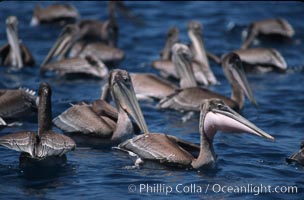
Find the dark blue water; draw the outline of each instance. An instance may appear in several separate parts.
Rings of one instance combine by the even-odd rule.
[[[245,2],[241,3],[223,2],[126,2],[127,6],[145,22],[145,26],[136,26],[123,17],[117,17],[120,29],[119,46],[126,52],[126,59],[117,66],[132,72],[150,72],[157,73],[149,64],[157,58],[165,42],[165,36],[169,27],[175,25],[181,29],[181,41],[188,42],[186,27],[188,20],[196,19],[203,23],[205,44],[207,49],[219,55],[238,48],[241,43],[241,31],[252,21],[267,18],[282,17],[288,20],[293,26],[296,32],[294,39],[288,43],[277,43],[263,42],[256,45],[264,47],[273,47],[280,51],[287,61],[290,70],[284,74],[247,75],[260,107],[255,108],[247,101],[242,114],[261,128],[275,137],[276,141],[272,142],[249,135],[239,135],[217,134],[214,141],[215,150],[218,155],[217,165],[213,169],[198,171],[178,170],[147,166],[137,169],[132,169],[133,161],[115,152],[107,150],[81,149],[69,153],[67,165],[53,173],[47,172],[48,176],[35,178],[27,175],[19,169],[19,153],[0,147],[0,199],[9,199],[140,199],[168,198],[181,199],[304,199],[303,189],[304,185],[303,176],[304,168],[287,164],[284,159],[299,149],[300,141],[304,139],[304,75],[303,71],[304,61],[304,24],[304,4],[299,2]],[[6,43],[5,20],[8,15],[16,15],[19,20],[19,36],[32,52],[38,64],[33,68],[14,72],[0,68],[0,88],[9,88],[28,87],[36,91],[41,80],[49,82],[53,89],[53,113],[54,117],[69,107],[69,103],[74,103],[83,100],[90,101],[100,97],[100,88],[105,81],[91,80],[69,80],[53,77],[42,79],[39,75],[39,66],[56,39],[60,31],[60,27],[54,26],[29,27],[31,15],[36,2],[0,2],[0,44]],[[160,111],[154,108],[155,103],[141,102],[143,113],[152,132],[161,132],[174,135],[193,142],[199,141],[197,116],[185,123],[180,122],[183,114],[172,111]],[[298,186],[298,194],[271,193],[255,195],[259,188],[252,188],[249,194],[230,192],[224,188],[222,192],[218,192],[219,186],[261,186],[268,186]],[[83,18],[106,19],[106,2],[69,2],[77,8]],[[230,89],[220,67],[211,62],[214,72],[221,84],[210,89],[229,96]],[[36,130],[36,120],[26,122],[20,127],[1,130],[0,135],[21,130]],[[191,185],[202,186],[203,191],[187,191]],[[148,192],[144,189],[140,194],[140,184],[150,184],[151,188]],[[130,184],[134,184],[137,190],[131,193],[128,188]],[[164,192],[165,188],[174,190],[166,196]],[[183,184],[185,191],[181,191],[183,187],[174,188],[179,184]],[[45,6],[52,2],[39,2]]]

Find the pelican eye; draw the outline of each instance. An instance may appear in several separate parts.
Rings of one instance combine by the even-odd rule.
[[[217,108],[221,110],[225,109],[226,106],[222,104],[217,104]]]
[[[126,81],[126,83],[130,82],[130,79],[128,75],[127,74],[123,74],[125,75],[122,75],[122,77],[125,83]]]

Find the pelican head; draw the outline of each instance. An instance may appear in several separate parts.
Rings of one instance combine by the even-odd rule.
[[[67,24],[63,29],[61,33],[54,44],[49,52],[41,65],[42,66],[50,62],[51,59],[56,56],[61,57],[65,56],[65,55],[77,39],[79,39],[80,35],[79,32],[79,28],[77,25],[71,24]]]
[[[163,61],[164,60],[170,60],[171,49],[174,44],[178,42],[179,36],[179,32],[178,28],[174,26],[175,27],[172,27],[168,30],[167,35],[166,42],[165,46],[160,55]]]
[[[246,133],[252,134],[272,140],[275,140],[272,136],[263,131],[233,110],[228,106],[220,99],[207,99],[202,102],[201,106],[200,121],[199,127],[200,133],[200,153],[198,157],[191,163],[192,167],[196,169],[205,166],[212,165],[216,159],[216,155],[213,149],[213,139],[217,131],[219,130],[223,132]]]
[[[167,40],[170,40],[172,44],[173,44],[178,41],[179,33],[179,31],[177,27],[174,26],[170,28],[167,33]]]
[[[232,86],[233,90],[237,90],[234,88],[240,88],[251,102],[253,104],[257,107],[257,103],[254,98],[253,93],[250,87],[245,74],[243,68],[242,62],[239,56],[235,53],[230,53],[226,55],[225,55],[222,60],[224,72],[228,80]],[[239,102],[242,108],[242,106],[243,102]]]
[[[220,99],[208,99],[203,101],[201,106],[200,123],[200,129],[207,137],[209,141],[212,141],[215,134],[218,129],[223,132],[246,133],[255,135],[269,139],[274,141],[274,137],[273,137],[262,130],[233,110],[228,106]]]
[[[19,46],[18,30],[17,25],[18,27],[18,20],[16,16],[8,16],[6,20],[6,29],[8,42],[12,50],[11,58],[12,60],[12,66],[15,67],[19,68],[23,67],[23,63],[21,53],[20,44]]]
[[[193,20],[189,22],[187,26],[188,30],[189,31],[193,32],[195,34],[199,34],[200,36],[202,35],[202,31],[203,27],[201,23],[197,21]]]
[[[131,115],[137,124],[144,133],[149,133],[148,129],[141,110],[135,94],[131,78],[128,72],[124,70],[116,69],[112,71],[111,72],[109,78],[109,87],[113,98],[119,111],[119,112],[123,111]]]
[[[180,87],[183,88],[192,87],[196,87],[197,85],[194,75],[191,62],[193,57],[193,55],[189,48],[185,45],[180,43],[177,43],[173,45],[172,50],[172,61],[175,67],[176,71],[180,78]]]

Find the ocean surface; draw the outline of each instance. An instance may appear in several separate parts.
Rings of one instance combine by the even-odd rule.
[[[125,2],[126,6],[143,21],[143,25],[134,24],[122,16],[117,17],[120,32],[118,46],[125,51],[126,57],[117,67],[133,72],[148,72],[159,74],[151,66],[151,62],[159,58],[159,54],[165,43],[166,33],[170,26],[177,26],[180,30],[180,41],[190,43],[186,31],[187,21],[195,19],[203,23],[203,35],[206,48],[215,54],[220,55],[239,48],[242,42],[242,32],[250,22],[267,18],[282,17],[289,21],[297,32],[290,42],[255,41],[254,47],[274,47],[284,56],[288,65],[287,73],[249,74],[248,79],[259,105],[256,109],[247,100],[242,115],[276,138],[275,142],[246,134],[226,134],[218,132],[214,140],[214,147],[218,157],[216,164],[212,169],[196,170],[175,169],[149,165],[138,168],[133,167],[134,163],[131,159],[112,150],[81,148],[67,154],[67,164],[61,168],[54,170],[37,169],[35,173],[30,175],[19,169],[19,153],[0,147],[0,199],[156,199],[304,199],[304,167],[287,164],[285,158],[299,150],[300,143],[304,138],[304,23],[304,4],[300,2],[133,2]],[[1,67],[0,72],[0,88],[13,88],[26,87],[37,91],[40,81],[47,81],[52,87],[53,118],[73,104],[82,101],[91,101],[99,98],[104,80],[88,79],[67,79],[55,77],[42,78],[39,74],[39,66],[55,41],[61,30],[61,26],[49,25],[31,27],[30,23],[32,12],[36,4],[48,5],[54,2],[34,1],[5,1],[0,3],[0,45],[6,43],[5,20],[8,15],[16,15],[19,20],[19,36],[33,54],[37,63],[35,67],[14,71]],[[185,115],[179,112],[158,110],[155,106],[157,102],[140,102],[141,108],[151,132],[160,132],[173,135],[192,142],[199,142],[198,114],[183,124],[181,118]],[[82,18],[103,20],[107,19],[106,2],[96,2],[70,1],[79,11]],[[210,89],[229,96],[230,88],[220,66],[210,61],[212,68],[221,85],[209,87]],[[21,130],[37,130],[36,118],[24,121],[21,127],[7,128],[0,130],[0,135]],[[297,192],[288,191],[288,186],[297,186]],[[37,177],[36,172],[43,175]],[[269,186],[271,190],[265,191]]]

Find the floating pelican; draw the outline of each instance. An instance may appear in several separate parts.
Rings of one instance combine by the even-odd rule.
[[[132,82],[137,98],[141,100],[154,99],[159,100],[172,94],[178,89],[175,85],[166,80],[156,76],[156,75],[149,73],[131,73]],[[172,56],[172,62],[176,68],[176,72],[180,78],[179,84],[180,88],[184,88],[193,87],[197,86],[193,73],[187,73],[188,68],[191,68],[191,64],[192,54],[187,46],[177,43],[173,45]],[[108,99],[108,86],[105,85],[103,89],[103,99]],[[186,76],[193,76],[189,77]]]
[[[177,167],[193,168],[196,169],[206,166],[210,166],[215,162],[217,157],[214,151],[213,144],[213,140],[215,135],[218,130],[225,132],[231,132],[240,133],[245,132],[272,140],[274,140],[273,137],[260,129],[243,117],[234,111],[221,100],[217,99],[209,99],[202,101],[200,108],[200,121],[199,125],[200,137],[200,145],[197,147],[181,140],[173,136],[160,133],[151,133],[145,132],[145,134],[139,135],[120,144],[117,148],[137,157],[136,165],[142,164],[146,161],[154,161],[166,165]],[[191,152],[195,150],[199,151],[198,158]]]
[[[163,98],[169,95],[174,92],[177,88],[176,86],[168,81],[156,76],[156,75],[149,73],[130,73],[133,85],[136,95],[137,99],[143,100],[148,99],[156,99],[158,100]]]
[[[17,119],[23,117],[28,116],[32,113],[37,111],[38,102],[39,98],[36,96],[34,91],[27,89],[4,89],[0,90],[0,118],[2,118],[2,125],[5,119]],[[3,124],[6,125],[6,123]]]
[[[245,72],[256,72],[263,73],[271,71],[284,72],[287,70],[287,65],[285,60],[281,54],[276,50],[272,48],[251,48],[247,49],[242,49],[234,51],[234,53],[238,54],[240,58],[242,61]]]
[[[26,46],[20,41],[19,42],[17,24],[18,26],[18,20],[16,16],[8,16],[6,20],[6,31],[7,35],[8,43],[1,47],[0,48],[1,65],[7,66],[11,66],[18,69],[22,68],[24,66],[31,66],[35,64],[35,61],[32,55]]]
[[[173,93],[177,88],[176,86],[168,81],[157,76],[151,73],[130,73],[134,89],[136,94],[136,98],[139,100],[159,100]],[[108,84],[105,84],[102,89],[102,92],[101,99],[108,100],[110,96]]]
[[[80,17],[78,12],[76,8],[71,5],[61,4],[53,4],[43,8],[39,5],[37,5],[34,9],[32,16],[31,23],[29,23],[33,26],[36,26],[40,24],[53,23],[58,23],[62,25],[69,23],[75,23]]]
[[[170,28],[167,34],[167,38],[165,47],[164,48],[161,53],[161,60],[157,60],[152,62],[152,67],[160,71],[160,75],[164,77],[165,78],[172,77],[178,79],[180,79],[180,77],[176,71],[176,69],[173,62],[172,61],[172,55],[171,50],[174,44],[178,42],[178,38],[179,32],[177,28],[175,27],[171,27],[173,28]],[[195,78],[197,82],[204,85],[208,85],[208,81],[205,75],[202,71],[199,65],[199,63],[192,60],[191,66],[192,66],[194,72]]]
[[[38,119],[38,129],[37,134],[32,131],[24,131],[0,136],[0,145],[4,146],[10,149],[22,152],[20,159],[21,162],[28,160],[32,160],[36,161],[38,160],[45,161],[48,159],[53,159],[57,157],[60,159],[65,158],[65,153],[74,149],[75,149],[76,145],[74,141],[70,138],[64,135],[55,133],[52,129],[52,124],[51,117],[52,119],[51,96],[51,90],[50,86],[46,83],[41,83],[39,89],[39,96]]]
[[[242,62],[244,71],[247,73],[265,73],[274,71],[277,72],[285,72],[287,69],[287,64],[285,60],[281,54],[276,50],[272,48],[247,48],[249,49],[243,49],[235,50],[232,52],[237,53],[240,58]],[[216,55],[213,59],[217,64],[221,64],[221,61]],[[221,57],[223,57],[227,54],[225,54]]]
[[[133,136],[133,126],[128,115],[132,116],[135,122],[142,130],[147,131],[146,125],[143,119],[141,111],[136,98],[130,76],[126,71],[117,69],[112,71],[109,78],[109,86],[114,101],[115,101],[117,110],[105,102],[106,101],[98,100],[90,104],[81,103],[74,105],[55,118],[53,122],[57,127],[63,130],[63,131],[82,143],[100,147],[108,145],[118,144]]]
[[[291,38],[294,36],[295,32],[293,28],[288,22],[288,21],[284,19],[279,18],[277,19],[268,19],[255,22],[251,23],[247,31],[247,35],[245,40],[240,49],[244,49],[249,48],[255,38],[261,36],[261,35],[268,36],[274,36],[274,35],[283,37],[287,38]]]
[[[83,58],[69,58],[57,61],[44,65],[40,68],[40,72],[42,75],[46,73],[45,72],[49,71],[53,71],[57,74],[61,76],[74,74],[85,75],[89,75],[101,79],[108,75],[108,69],[103,62],[93,56],[88,55]]]
[[[202,36],[202,26],[199,22],[195,21],[190,21],[188,24],[188,34],[192,43],[191,45],[193,52],[194,56],[191,65],[193,69],[196,81],[201,84],[205,85],[216,84],[218,83],[211,69],[208,61],[207,56],[218,61],[218,59],[215,55],[211,53],[206,51],[205,48]],[[156,69],[160,71],[160,74],[166,78],[171,76],[178,79],[180,78],[175,69],[174,65],[168,58],[170,55],[170,49],[178,40],[178,36],[179,32],[177,28],[173,27],[168,30],[166,44],[161,54],[161,60],[155,61],[152,62],[152,66]]]
[[[83,58],[88,55],[93,55],[100,60],[107,64],[110,63],[115,63],[121,61],[124,57],[123,51],[115,47],[117,42],[117,30],[115,23],[111,20],[107,20],[106,22],[102,22],[94,20],[84,20],[77,24],[70,24],[64,27],[60,35],[51,49],[41,65],[43,66],[51,61],[55,56],[59,60],[70,57],[81,57]]]
[[[294,154],[285,160],[290,163],[292,162],[295,162],[299,164],[304,166],[304,142],[302,142],[301,145],[300,150]]]
[[[242,64],[240,59],[238,55],[234,53],[230,53],[223,58],[222,65],[225,75],[229,82],[232,88],[231,98],[226,97],[220,94],[218,94],[207,89],[198,87],[194,85],[191,87],[176,90],[176,92],[162,99],[159,103],[159,108],[167,108],[184,111],[200,111],[200,104],[203,99],[216,98],[222,99],[228,106],[237,111],[241,110],[244,104],[245,98],[245,94],[251,102],[256,106],[256,102],[254,98],[250,87],[248,83],[245,75],[242,69]],[[184,75],[186,72],[188,75],[188,79],[192,79],[192,83],[196,81],[193,78],[191,67],[188,66],[188,69],[184,71]]]
[[[166,80],[156,76],[156,75],[149,73],[130,73],[133,85],[136,95],[137,99],[142,100],[156,99],[159,100],[172,94],[178,89],[175,85]],[[172,62],[176,68],[176,72],[180,78],[179,84],[180,88],[184,88],[193,87],[197,86],[193,73],[187,73],[187,69],[191,68],[191,64],[192,54],[189,49],[184,45],[176,43],[172,49]],[[108,99],[109,94],[107,85],[103,86],[103,90],[102,99]],[[193,76],[189,77],[186,76]]]

